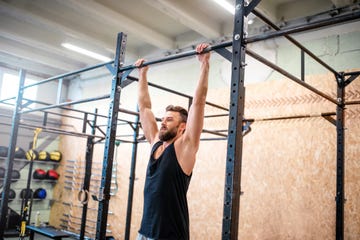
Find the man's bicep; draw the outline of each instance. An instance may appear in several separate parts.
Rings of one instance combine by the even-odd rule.
[[[140,120],[143,131],[146,139],[151,143],[153,142],[158,132],[158,128],[155,117],[151,110],[149,109],[145,109],[141,111],[140,112]]]
[[[202,132],[204,119],[204,108],[201,106],[196,106],[192,105],[189,111],[189,116],[185,133],[184,133],[187,140],[190,140],[191,144],[195,144],[194,147],[199,144],[200,140],[200,136]]]

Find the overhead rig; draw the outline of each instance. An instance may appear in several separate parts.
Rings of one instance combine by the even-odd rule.
[[[261,0],[252,0],[249,5],[243,0],[236,0],[235,7],[234,28],[232,40],[211,46],[207,51],[215,51],[226,59],[232,62],[229,109],[213,103],[207,102],[209,106],[219,109],[221,113],[206,117],[227,117],[229,121],[226,135],[223,130],[204,130],[204,132],[212,134],[217,137],[203,140],[227,140],[226,174],[225,176],[222,235],[222,239],[237,239],[240,210],[243,133],[243,123],[247,122],[312,117],[312,115],[288,116],[269,119],[245,119],[244,114],[245,92],[245,79],[244,72],[246,67],[245,60],[247,54],[301,86],[332,103],[336,112],[328,112],[318,115],[327,119],[331,116],[337,116],[331,122],[336,125],[337,156],[336,191],[335,195],[336,203],[336,240],[344,239],[344,204],[345,200],[344,191],[344,110],[347,105],[359,104],[360,100],[350,101],[345,101],[345,90],[348,85],[360,76],[360,71],[346,73],[334,69],[289,35],[353,21],[358,21],[360,17],[359,9],[324,20],[315,21],[307,24],[282,29],[267,18],[255,8]],[[7,170],[4,181],[4,187],[1,204],[0,235],[3,235],[9,198],[8,193],[11,181],[9,173],[13,170],[13,162],[17,136],[19,127],[30,128],[42,127],[42,131],[87,138],[86,169],[91,175],[92,158],[94,144],[101,142],[105,144],[104,151],[101,183],[98,197],[98,212],[96,224],[96,239],[105,239],[110,195],[111,176],[116,140],[133,144],[125,236],[129,236],[136,161],[137,144],[141,142],[139,134],[140,126],[137,111],[121,109],[119,105],[121,91],[132,82],[136,82],[137,78],[130,76],[131,71],[136,67],[132,65],[123,66],[126,44],[126,34],[118,33],[115,60],[46,79],[37,83],[24,86],[26,71],[20,70],[20,81],[18,94],[16,98],[2,100],[0,104],[9,104],[9,100],[16,100],[12,117],[11,138],[9,145],[9,152],[6,162]],[[113,76],[110,94],[75,101],[50,104],[24,98],[23,93],[26,88],[59,80],[59,89],[63,79],[71,76],[106,66]],[[247,48],[247,44],[277,37],[284,37],[301,50],[301,78],[296,77],[253,51]],[[334,98],[305,82],[305,53],[310,57],[333,74],[337,88],[337,96]],[[81,133],[47,126],[47,118],[52,114],[62,117],[68,117],[83,121],[83,127]],[[275,30],[247,38],[244,27],[244,18],[251,12]],[[97,101],[105,99],[110,102],[107,116],[100,114],[74,109],[68,106]],[[172,61],[196,55],[194,50],[146,62],[145,65],[149,65]],[[33,112],[41,112],[43,116],[42,125],[27,124],[20,121],[24,115]],[[126,135],[126,139],[122,139],[122,135],[117,135],[117,127],[121,124],[129,125],[133,135]],[[153,87],[187,98],[191,105],[191,96],[149,82],[148,84]],[[80,238],[85,235],[87,202],[83,206],[82,222],[80,228]],[[50,109],[59,109],[84,114],[82,118],[60,113],[51,112]],[[135,116],[135,121],[120,119],[118,115],[119,112]],[[83,191],[89,190],[90,175],[85,174]],[[107,125],[96,125],[100,117],[108,120]],[[38,108],[30,108],[33,103],[45,105]],[[87,132],[90,125],[90,133]]]

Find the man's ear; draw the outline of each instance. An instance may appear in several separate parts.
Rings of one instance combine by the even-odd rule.
[[[179,130],[183,133],[185,132],[186,127],[186,123],[185,122],[181,122],[179,126]]]

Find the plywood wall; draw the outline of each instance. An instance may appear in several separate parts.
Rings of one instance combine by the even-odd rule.
[[[246,104],[245,117],[258,119],[251,126],[251,132],[244,137],[242,172],[242,194],[240,202],[239,239],[267,239],[271,240],[294,239],[335,239],[336,136],[336,129],[332,123],[319,115],[326,112],[335,112],[335,105],[288,80],[278,80],[249,85],[246,89]],[[221,239],[226,151],[226,141],[202,141],[188,194],[190,217],[191,239]],[[345,215],[345,239],[359,239],[360,231],[360,107],[356,105],[347,107],[345,122],[346,129],[345,138],[345,190],[346,194]],[[116,161],[118,190],[110,201],[109,228],[116,239],[124,239],[131,153],[132,144],[120,144]],[[135,238],[141,219],[143,198],[142,194],[149,149],[147,142],[139,144],[131,226],[131,239]],[[86,139],[63,136],[61,142],[64,158],[77,160],[78,168],[84,168],[81,164],[84,160]],[[310,77],[306,81],[335,98],[336,88],[334,77],[330,74]],[[80,208],[64,206],[59,202],[53,205],[52,225],[59,225],[59,214],[67,212],[76,217],[81,217]],[[229,98],[228,89],[218,89],[209,91],[208,101],[228,106]],[[205,119],[205,129],[227,129],[228,118]],[[58,198],[79,205],[75,197],[78,192],[64,189],[62,185],[58,184]],[[358,78],[347,89],[347,100],[360,100],[360,82]],[[309,117],[283,120],[265,121],[268,117],[291,116],[309,115]],[[103,147],[97,146],[94,159],[97,163],[102,161]],[[207,108],[207,114],[216,113],[215,109]],[[96,214],[90,214],[88,220],[96,220]],[[90,199],[91,206],[96,209],[97,203]],[[162,99],[153,98],[154,106],[157,100],[162,103]],[[95,171],[102,165],[97,164]]]

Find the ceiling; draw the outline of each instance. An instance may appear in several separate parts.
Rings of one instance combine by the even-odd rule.
[[[30,74],[45,77],[53,76],[102,62],[64,48],[61,44],[66,42],[95,52],[113,59],[115,50],[117,32],[123,32],[127,33],[126,56],[127,60],[131,61],[141,56],[160,56],[177,52],[190,47],[202,41],[215,43],[226,40],[232,35],[233,15],[217,5],[213,0],[50,0],[0,0],[0,67],[12,69],[26,69]],[[263,0],[256,8],[276,23],[298,19],[321,12],[328,11],[335,7],[350,5],[359,2],[352,0]],[[249,26],[249,31],[253,33],[260,32],[264,24],[256,18],[254,24]],[[226,0],[233,5],[236,0]]]

